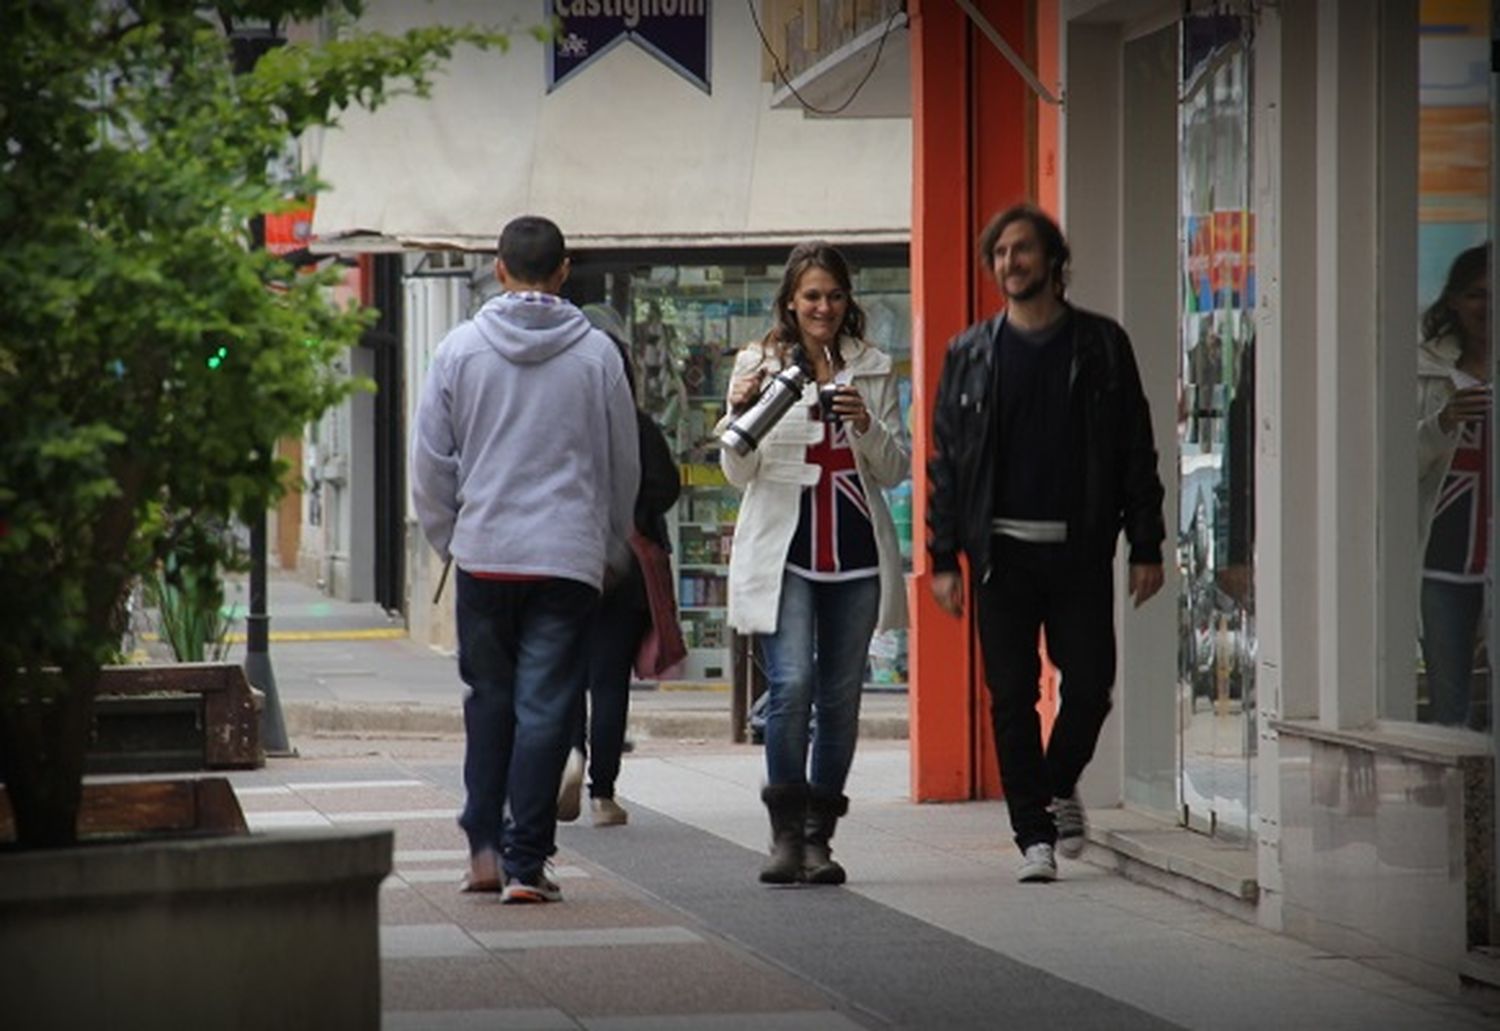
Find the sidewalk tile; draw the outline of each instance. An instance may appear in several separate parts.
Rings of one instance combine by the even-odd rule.
[[[382,1025],[385,1031],[577,1031],[581,1026],[560,1010],[546,1008],[542,1009],[515,1009],[444,1011],[384,1012]]]
[[[515,951],[550,948],[588,948],[650,945],[701,944],[704,938],[687,928],[678,926],[655,926],[627,927],[610,926],[604,927],[557,930],[494,931],[472,932],[472,937],[490,951]]]
[[[380,930],[380,951],[382,959],[423,958],[448,958],[482,954],[482,947],[460,927],[452,923],[430,924],[398,925],[382,923]]]

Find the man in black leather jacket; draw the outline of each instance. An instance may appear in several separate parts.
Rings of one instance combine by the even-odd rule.
[[[1020,880],[1047,882],[1056,878],[1055,850],[1071,858],[1082,854],[1086,821],[1075,791],[1109,709],[1115,670],[1113,558],[1121,529],[1129,540],[1129,591],[1138,607],[1162,587],[1163,497],[1148,407],[1128,336],[1115,321],[1071,306],[1064,299],[1069,251],[1058,225],[1038,208],[1021,204],[996,215],[980,236],[980,259],[992,270],[1007,306],[1001,314],[970,327],[949,345],[932,418],[935,453],[929,464],[928,542],[935,598],[945,611],[960,617],[965,599],[957,553],[968,556],[1001,775],[1016,843],[1023,854]],[[1036,708],[1040,677],[1038,634],[1044,629],[1050,659],[1062,674],[1063,703],[1045,750]]]

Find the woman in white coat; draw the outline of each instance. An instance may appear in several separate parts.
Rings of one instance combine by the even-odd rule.
[[[1461,252],[1451,265],[1443,293],[1424,313],[1418,363],[1419,403],[1418,439],[1420,527],[1422,548],[1421,641],[1429,695],[1428,722],[1463,726],[1470,721],[1471,682],[1478,627],[1484,609],[1491,488],[1490,424],[1493,408],[1488,303],[1488,246],[1480,245]]]
[[[765,883],[843,884],[846,872],[831,856],[830,841],[848,803],[844,788],[854,752],[867,653],[874,631],[905,626],[904,588],[896,532],[881,489],[897,485],[908,476],[910,457],[900,424],[897,386],[890,357],[863,339],[864,315],[854,299],[847,264],[835,247],[813,240],[792,249],[774,304],[776,324],[763,340],[746,346],[737,357],[728,396],[731,416],[752,405],[765,378],[796,362],[810,374],[802,405],[789,411],[756,449],[742,456],[723,448],[720,459],[728,480],[744,492],[734,537],[729,574],[729,623],[741,633],[758,635],[769,691],[765,741],[768,780],[762,795],[772,822],[772,852],[759,877]],[[809,723],[815,710],[817,720],[809,749]]]

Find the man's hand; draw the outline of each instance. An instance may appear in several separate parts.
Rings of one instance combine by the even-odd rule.
[[[939,572],[932,575],[931,588],[934,597],[940,607],[951,616],[960,617],[963,611],[963,592],[962,575],[958,572]]]
[[[1131,564],[1129,568],[1129,592],[1134,600],[1134,607],[1138,608],[1158,592],[1164,584],[1164,566],[1160,563],[1154,564]]]

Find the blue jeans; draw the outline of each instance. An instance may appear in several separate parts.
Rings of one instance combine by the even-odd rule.
[[[832,793],[842,793],[853,758],[868,651],[878,617],[880,588],[878,576],[834,582],[813,582],[788,571],[783,576],[776,633],[760,637],[769,697],[765,737],[768,782],[772,785],[809,783]],[[808,775],[809,723],[814,706],[817,716]]]
[[[580,696],[573,745],[588,754],[589,796],[593,798],[613,798],[620,769],[628,716],[631,675],[634,659],[650,621],[643,581],[637,567],[624,582],[604,595],[591,618],[587,641],[587,706]]]
[[[1447,582],[1423,577],[1421,590],[1422,650],[1430,701],[1429,722],[1448,725],[1468,725],[1474,660],[1479,624],[1484,605],[1484,585]]]
[[[464,704],[466,743],[464,766],[466,801],[459,822],[467,834],[472,853],[494,848],[500,855],[506,877],[527,879],[539,872],[555,848],[557,794],[572,734],[572,717],[588,671],[582,641],[599,594],[589,585],[569,580],[504,581],[476,578],[460,570],[457,575],[457,622],[460,676],[469,689]]]

